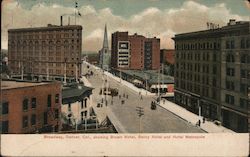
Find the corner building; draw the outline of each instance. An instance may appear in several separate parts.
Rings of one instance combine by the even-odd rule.
[[[175,42],[176,55],[175,72],[175,102],[192,112],[212,120],[218,120],[226,127],[238,132],[249,132],[249,113],[250,77],[250,30],[249,22],[230,20],[226,27],[196,32],[181,34],[176,35],[173,39]]]
[[[77,25],[73,25],[59,26],[48,24],[48,27],[28,28],[12,29],[8,30],[8,50],[9,64],[11,71],[12,76],[17,76],[32,77],[32,79],[47,80],[64,80],[66,75],[67,82],[70,80],[75,80],[79,78],[81,71],[81,62],[82,40],[82,26]]]
[[[159,69],[160,65],[160,39],[156,38],[145,38],[144,36],[135,34],[133,35],[128,35],[128,32],[116,32],[112,34],[112,39],[111,60],[111,64],[112,68],[119,69],[140,70],[150,70]]]
[[[0,132],[5,134],[10,133],[14,134],[35,133],[40,133],[59,132],[61,129],[61,103],[62,105],[61,97],[61,82],[32,82],[24,81],[6,80],[2,80],[1,85],[1,95],[0,99],[1,105],[1,113],[0,117],[1,127]]]

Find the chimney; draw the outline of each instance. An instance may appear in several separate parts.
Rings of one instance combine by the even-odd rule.
[[[230,19],[228,25],[228,26],[233,25],[237,24],[236,23],[236,20],[234,19]]]
[[[64,25],[63,24],[63,16],[61,16],[61,20],[60,23],[61,21],[60,26]]]

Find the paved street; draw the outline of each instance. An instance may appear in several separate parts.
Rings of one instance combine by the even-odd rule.
[[[117,96],[113,98],[113,104],[111,103],[112,99],[110,96],[107,96],[108,107],[104,106],[98,109],[95,104],[94,107],[94,108],[98,116],[104,118],[106,114],[108,115],[114,125],[118,125],[123,131],[121,132],[134,133],[138,133],[140,129],[140,120],[138,116],[138,112],[135,108],[139,106],[143,108],[144,114],[141,118],[141,132],[148,133],[199,133],[204,131],[190,124],[162,107],[158,106],[156,110],[151,110],[150,105],[151,107],[151,101],[156,97],[152,96],[142,96],[137,92],[123,85],[111,78],[108,78],[108,83],[111,88],[115,88],[119,89],[119,95],[121,95],[121,99]],[[94,71],[94,75],[87,79],[95,89],[93,91],[93,99],[94,105],[95,103],[101,102],[102,97],[99,93],[103,83],[103,76],[101,72],[93,69],[90,70]],[[82,71],[88,71],[85,64]],[[124,104],[121,103],[122,100],[124,100]],[[127,100],[126,95],[129,95]],[[125,97],[122,96],[125,95]]]

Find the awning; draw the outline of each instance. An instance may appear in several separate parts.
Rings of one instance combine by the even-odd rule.
[[[150,89],[151,88],[159,88],[157,87],[162,88],[167,88],[169,86],[165,84],[163,85],[151,85]]]

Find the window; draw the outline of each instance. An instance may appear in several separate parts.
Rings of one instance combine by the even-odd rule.
[[[240,92],[244,94],[247,94],[248,92],[248,88],[250,88],[250,86],[246,84],[241,83],[240,86]]]
[[[28,116],[24,116],[23,119],[23,123],[22,124],[23,128],[29,127],[28,126]]]
[[[1,122],[0,131],[2,133],[8,133],[8,130],[9,126],[8,121],[3,121]]]
[[[226,41],[226,49],[229,49],[230,47],[230,41]]]
[[[234,40],[231,40],[231,46],[230,44],[232,50],[233,49],[235,48],[235,44]]]
[[[8,102],[4,102],[2,105],[2,114],[8,114],[9,108],[8,109],[9,105]]]
[[[216,61],[216,53],[214,53],[213,56],[213,61]]]
[[[245,78],[250,79],[250,71],[246,70],[241,70],[241,78]]]
[[[243,48],[244,50],[245,46],[245,40],[243,39],[241,39],[241,48]]]
[[[55,97],[55,103],[59,103],[59,94],[56,94]]]
[[[216,74],[217,73],[217,69],[216,65],[213,65],[213,74]]]
[[[48,124],[48,117],[47,112],[44,112],[43,117],[43,123],[44,125]]]
[[[36,98],[32,98],[31,103],[32,101],[32,108],[36,108]]]
[[[232,96],[228,94],[226,94],[225,97],[225,102],[229,104],[232,104],[233,106],[234,102],[234,96]]]
[[[216,87],[216,78],[213,78],[213,86]]]
[[[230,90],[234,90],[235,89],[234,82],[230,81],[226,81],[226,89]]]
[[[34,114],[32,114],[31,119],[31,125],[36,125],[36,115]]]
[[[69,102],[68,107],[68,111],[71,111],[71,104]]]
[[[59,113],[58,109],[55,109],[55,119],[58,119],[59,117]]]
[[[226,72],[227,76],[234,76],[235,72],[236,71],[232,68],[227,68]]]
[[[240,107],[244,109],[247,109],[248,108],[248,104],[250,102],[246,99],[240,98]]]
[[[27,111],[28,109],[28,99],[24,99],[23,102],[23,111]]]
[[[51,107],[51,95],[48,95],[47,100],[47,106],[50,107]]]
[[[229,62],[234,62],[235,61],[234,56],[233,54],[228,54],[226,58],[226,61]]]

